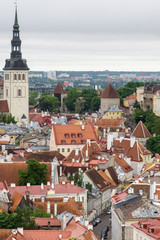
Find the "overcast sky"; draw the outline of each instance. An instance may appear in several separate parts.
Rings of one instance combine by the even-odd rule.
[[[27,59],[28,65],[31,70],[101,70],[160,71],[160,0],[18,0],[18,19],[20,27],[20,35],[22,42],[22,48],[23,58]],[[0,0],[1,17],[0,26],[0,71],[4,67],[5,59],[10,57],[10,44],[15,11],[14,0]]]

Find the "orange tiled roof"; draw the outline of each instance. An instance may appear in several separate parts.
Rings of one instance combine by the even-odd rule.
[[[136,99],[137,98],[137,94],[135,93],[131,95],[126,97],[125,100]]]
[[[64,145],[62,144],[68,145],[66,144],[70,145],[85,144],[87,140],[88,139],[96,141],[98,141],[98,139],[93,126],[91,125],[82,125],[84,126],[84,130],[83,130],[81,125],[53,125],[53,129],[55,137],[56,144],[59,145]],[[62,142],[65,141],[65,143]]]
[[[15,191],[13,195],[11,200],[12,202],[12,207],[10,211],[13,212],[14,212],[14,211],[19,205],[22,200],[23,196],[23,195],[19,193],[16,191]]]
[[[125,173],[127,173],[133,170],[133,169],[122,157],[120,158],[117,154],[114,158],[114,160],[122,169]]]
[[[147,138],[151,137],[151,135],[147,128],[146,127],[143,123],[144,122],[140,121],[139,122],[133,132],[132,135],[133,136],[137,138]]]
[[[0,182],[3,182],[1,181],[6,180],[6,181],[9,186],[12,182],[13,183],[17,184],[18,182],[18,169],[20,169],[25,170],[27,166],[27,165],[28,164],[20,162],[22,163],[0,163]],[[50,181],[51,183],[51,165],[50,163],[46,163],[47,165],[47,171],[48,169],[47,177],[47,181]]]
[[[100,96],[102,98],[120,98],[120,96],[116,90],[115,90],[111,84],[108,84],[107,88],[106,88]]]
[[[61,83],[59,82],[56,87],[53,91],[52,94],[66,94],[66,92],[63,87]]]
[[[74,200],[75,199],[69,198],[68,202],[57,202],[57,213],[60,214],[64,212],[65,211],[66,211],[75,215],[80,216],[84,215],[84,212],[82,206],[79,205],[77,201],[76,203]],[[35,202],[34,204],[35,208],[44,209],[47,211],[47,202]],[[51,213],[54,214],[54,202],[50,202],[50,205]]]
[[[106,182],[108,182],[113,186],[117,186],[117,184],[113,181],[114,180],[110,178],[101,170],[99,170],[98,173],[104,178]]]
[[[61,226],[61,221],[56,218],[35,218],[35,221],[36,225],[43,226],[48,226],[48,222],[50,222],[50,226]]]
[[[137,161],[138,162],[143,161],[143,159],[141,155],[150,155],[151,153],[151,152],[147,150],[144,146],[137,141],[136,140],[134,145],[133,148],[130,148],[127,154],[127,156],[131,157],[132,162],[133,161]]]
[[[0,240],[6,240],[11,234],[12,230],[10,229],[0,229]]]
[[[0,81],[0,86],[3,86],[4,85],[4,81]]]
[[[123,119],[96,119],[90,120],[92,119],[87,119],[87,122],[96,126],[98,126],[98,128],[103,128],[101,129],[105,128],[109,128],[108,127],[112,128],[116,128],[120,127],[120,126],[125,120],[125,118],[121,118]]]

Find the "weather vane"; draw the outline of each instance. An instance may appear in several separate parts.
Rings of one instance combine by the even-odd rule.
[[[14,1],[15,7],[17,7],[17,0]]]

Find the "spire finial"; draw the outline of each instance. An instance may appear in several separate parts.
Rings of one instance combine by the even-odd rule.
[[[15,3],[15,20],[14,25],[18,25],[18,21],[17,12],[17,0],[15,0],[14,5]]]

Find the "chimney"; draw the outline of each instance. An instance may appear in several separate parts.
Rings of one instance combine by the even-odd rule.
[[[80,217],[78,216],[75,217],[76,222],[79,221],[80,221]]]
[[[12,187],[16,187],[16,184],[15,183],[11,183],[10,185],[11,189]]]
[[[52,189],[54,189],[54,183],[52,183],[51,186]]]
[[[59,239],[62,239],[62,234],[59,234]]]
[[[107,150],[110,150],[113,144],[113,134],[107,134]]]
[[[30,187],[30,183],[27,183],[27,187]]]
[[[23,234],[23,228],[17,228],[17,230],[22,236]]]
[[[86,150],[86,158],[88,158],[88,150]]]
[[[50,182],[48,180],[47,185],[50,186]]]
[[[103,132],[103,136],[105,139],[106,135],[106,129],[104,127]]]
[[[63,186],[65,183],[65,181],[62,181]]]
[[[50,214],[50,201],[47,201],[47,213]]]
[[[60,166],[60,176],[62,176],[62,166]]]
[[[74,181],[72,179],[71,184],[74,185]]]
[[[57,216],[57,202],[54,202],[54,216]]]
[[[93,230],[93,225],[91,224],[88,225],[88,230]]]
[[[79,149],[75,149],[75,154],[77,157],[79,153]]]
[[[50,225],[50,221],[48,221],[48,228],[49,230],[51,226]]]
[[[42,182],[41,184],[41,188],[43,191],[44,188],[44,184]]]
[[[67,224],[67,216],[65,212],[64,212],[62,220],[62,230],[64,230],[66,228]]]
[[[131,136],[130,141],[130,147],[132,148],[134,146],[135,142],[135,137]]]
[[[83,131],[85,128],[84,123],[81,127]]]
[[[87,139],[87,142],[89,146],[91,146],[91,142],[90,139]]]
[[[29,196],[30,196],[30,192],[28,191],[25,192],[26,196],[26,201],[29,205],[30,201]]]
[[[85,226],[88,227],[89,223],[89,221],[87,220],[85,220]]]
[[[53,214],[51,214],[51,218],[53,218]]]

